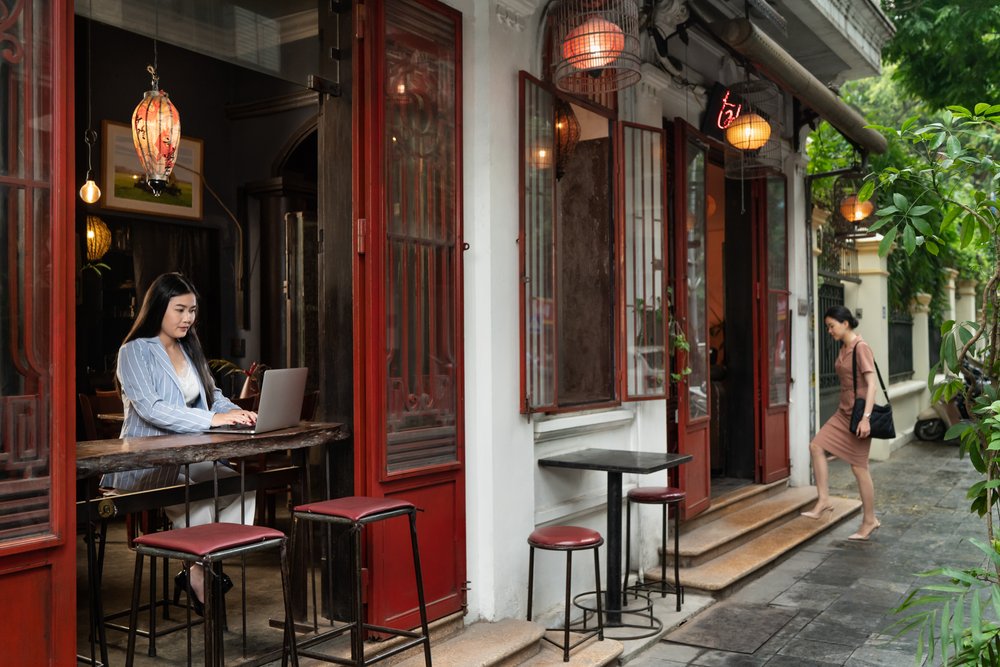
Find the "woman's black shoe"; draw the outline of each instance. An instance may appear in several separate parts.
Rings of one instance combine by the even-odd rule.
[[[173,602],[176,606],[180,604],[181,591],[188,591],[188,578],[186,570],[182,570],[175,575],[174,580],[174,593]],[[189,597],[193,611],[199,616],[204,616],[204,606],[202,602],[198,600],[191,590]]]

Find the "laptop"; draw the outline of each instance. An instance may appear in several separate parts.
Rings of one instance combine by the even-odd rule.
[[[208,429],[208,433],[234,433],[255,435],[297,425],[300,419],[308,368],[292,368],[290,369],[269,369],[264,372],[259,403],[257,411],[258,417],[255,425],[225,425]]]

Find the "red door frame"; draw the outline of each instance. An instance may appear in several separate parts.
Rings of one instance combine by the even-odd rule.
[[[708,415],[693,422],[688,422],[689,408],[687,381],[686,376],[678,384],[677,419],[678,453],[693,455],[693,460],[678,469],[679,485],[686,492],[686,498],[682,506],[682,517],[687,519],[707,510],[711,502],[710,426],[712,407],[710,394],[708,398]],[[674,314],[683,332],[688,333],[688,304],[686,260],[687,246],[687,229],[685,223],[687,208],[687,177],[686,170],[688,143],[689,139],[695,139],[707,144],[708,138],[696,131],[681,119],[675,119],[674,128],[674,237],[673,242]],[[678,352],[676,361],[678,369],[687,364],[686,354]],[[708,150],[706,146],[706,167],[708,160]]]
[[[464,405],[462,339],[463,304],[462,281],[462,206],[461,13],[434,0],[414,0],[429,11],[453,21],[456,27],[455,192],[456,225],[453,261],[456,268],[456,283],[451,304],[456,338],[455,408],[457,461],[396,473],[387,473],[386,454],[387,432],[386,306],[387,298],[385,251],[386,242],[385,213],[386,190],[383,167],[385,163],[383,90],[385,2],[355,1],[356,56],[354,60],[353,103],[354,283],[355,474],[356,495],[411,497],[424,512],[419,515],[418,527],[429,618],[433,620],[465,608],[465,506]],[[401,588],[385,584],[388,578],[402,571],[411,572],[409,549],[394,548],[409,541],[401,520],[392,526],[371,525],[368,530],[366,562],[369,566],[368,615],[371,622],[397,627],[414,627],[418,622],[411,578]],[[434,540],[428,531],[445,525],[451,534],[447,540]],[[452,571],[441,573],[437,553],[443,553],[454,566]],[[448,502],[436,502],[444,494]]]
[[[73,251],[75,199],[74,176],[75,167],[74,122],[73,4],[58,0],[47,4],[49,15],[33,16],[32,2],[11,8],[9,20],[22,23],[24,38],[19,61],[14,50],[5,52],[4,60],[24,73],[23,79],[13,79],[29,89],[41,79],[43,67],[50,67],[51,84],[48,100],[44,92],[40,99],[52,108],[35,110],[39,116],[51,110],[51,143],[38,142],[49,151],[33,158],[48,163],[51,181],[0,177],[0,182],[42,189],[48,187],[51,229],[51,290],[48,295],[49,330],[34,335],[47,337],[51,348],[50,375],[42,375],[38,392],[50,394],[49,431],[49,459],[51,482],[50,533],[39,536],[0,542],[0,614],[9,621],[0,624],[0,645],[9,664],[62,665],[74,664],[76,651],[75,424],[74,371],[75,360],[74,339],[65,332],[75,331],[75,255]],[[23,127],[29,142],[43,129]],[[30,43],[36,35],[51,40],[46,44]],[[29,215],[25,232],[33,233],[33,216]],[[32,113],[26,105],[24,123],[30,123]],[[32,159],[31,150],[25,150],[20,159]],[[23,322],[27,335],[31,322]]]

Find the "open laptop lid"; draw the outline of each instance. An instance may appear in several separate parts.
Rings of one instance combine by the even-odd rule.
[[[292,368],[290,369],[271,369],[264,371],[256,425],[252,430],[224,427],[212,428],[211,432],[216,433],[231,432],[259,434],[299,424],[308,370],[307,368]]]

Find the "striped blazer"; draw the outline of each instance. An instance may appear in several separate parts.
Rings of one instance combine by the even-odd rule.
[[[195,405],[190,407],[185,404],[179,379],[165,349],[158,337],[133,339],[120,348],[118,356],[117,375],[122,392],[124,421],[120,437],[124,438],[182,433],[196,433],[208,430],[211,426],[213,414],[239,409],[237,405],[226,399],[218,388],[214,388],[212,409],[208,410],[205,389],[199,381],[200,395]],[[177,482],[179,466],[164,466],[109,474],[102,478],[101,485],[127,491],[157,488]]]

